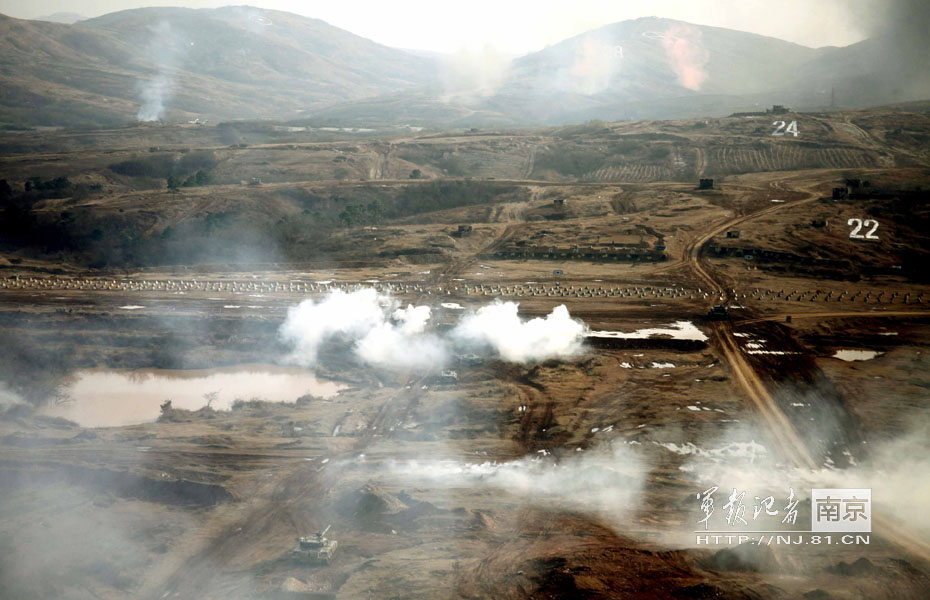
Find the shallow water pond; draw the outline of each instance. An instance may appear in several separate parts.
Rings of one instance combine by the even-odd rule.
[[[201,408],[208,403],[217,410],[228,410],[236,399],[249,400],[255,398],[276,402],[295,402],[299,397],[309,394],[325,398],[334,396],[345,385],[318,379],[305,369],[256,364],[217,369],[193,370],[164,370],[156,369],[122,370],[96,369],[77,371],[63,390],[61,401],[44,407],[42,414],[66,418],[86,427],[120,426],[154,421],[159,416],[161,403],[170,399],[173,407],[194,410]]]

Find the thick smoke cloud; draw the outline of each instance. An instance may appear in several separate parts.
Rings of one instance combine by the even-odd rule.
[[[446,362],[448,353],[444,343],[437,336],[424,333],[432,311],[428,306],[409,306],[404,309],[396,309],[391,316],[391,322],[382,322],[367,332],[363,338],[357,343],[356,350],[360,358],[370,364],[389,367],[396,366],[409,368],[424,367],[437,368]]]
[[[317,363],[322,346],[330,340],[340,339],[352,342],[355,354],[362,361],[376,367],[434,369],[446,364],[455,349],[493,353],[510,362],[529,362],[574,356],[582,351],[582,343],[587,327],[581,322],[572,318],[564,306],[556,307],[547,317],[524,320],[518,316],[518,304],[511,302],[496,302],[464,316],[452,330],[441,336],[427,330],[433,310],[428,306],[402,306],[390,295],[379,294],[374,288],[365,288],[351,293],[335,290],[320,300],[309,299],[289,309],[287,318],[280,330],[281,339],[292,348],[289,359],[296,364],[311,366]]]
[[[535,318],[528,321],[521,320],[518,315],[518,304],[511,302],[497,302],[481,308],[473,314],[467,315],[453,331],[454,338],[467,344],[490,347],[504,359],[511,362],[527,362],[544,360],[551,357],[569,357],[579,354],[582,350],[581,342],[587,330],[583,323],[570,317],[568,309],[562,304],[544,318]]]

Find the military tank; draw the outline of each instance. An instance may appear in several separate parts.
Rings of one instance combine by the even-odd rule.
[[[303,537],[298,537],[298,545],[291,553],[292,558],[300,562],[325,565],[329,563],[339,543],[335,540],[328,540],[325,535],[331,527],[331,525],[325,528],[322,532],[317,532],[313,536]]]

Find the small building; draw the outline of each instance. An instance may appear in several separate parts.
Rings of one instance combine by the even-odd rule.
[[[736,239],[740,238],[741,233],[740,230],[730,230],[726,232],[726,237],[732,239]]]
[[[459,225],[457,229],[453,234],[454,237],[463,237],[471,234],[473,229],[472,225]]]
[[[698,190],[707,190],[714,189],[714,179],[710,178],[701,178],[699,181],[699,185]]]

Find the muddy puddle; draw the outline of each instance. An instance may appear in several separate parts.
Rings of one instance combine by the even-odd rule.
[[[245,400],[258,399],[276,402],[295,402],[297,398],[309,394],[325,398],[332,397],[345,385],[318,379],[304,369],[269,365],[243,365],[229,368],[197,370],[161,370],[157,369],[119,370],[94,369],[77,371],[62,390],[61,401],[45,407],[42,412],[46,415],[66,418],[86,427],[122,426],[154,421],[160,415],[160,406],[166,400],[171,400],[174,408],[196,410],[208,404],[216,410],[228,410],[237,399]]]

